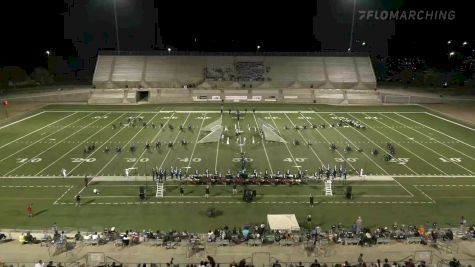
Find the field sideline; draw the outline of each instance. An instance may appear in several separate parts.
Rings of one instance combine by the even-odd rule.
[[[191,229],[187,222],[196,217],[197,223],[192,230],[205,231],[211,225],[218,226],[262,222],[266,213],[296,213],[302,221],[309,212],[317,224],[327,225],[341,221],[349,224],[360,214],[375,224],[397,222],[427,223],[434,220],[447,224],[456,223],[459,217],[469,212],[475,201],[475,144],[474,129],[470,126],[430,112],[418,106],[340,107],[313,105],[259,105],[254,114],[252,105],[226,104],[221,114],[221,105],[182,106],[178,105],[154,106],[48,106],[27,117],[0,127],[0,188],[0,213],[7,215],[0,227],[46,227],[54,221],[73,228],[97,228],[110,226],[110,222],[104,217],[117,216],[114,226],[133,226],[145,228],[172,227]],[[336,181],[333,198],[323,196],[323,184],[315,183],[299,186],[255,186],[259,196],[253,204],[247,204],[238,196],[232,196],[230,186],[213,186],[210,198],[203,199],[204,190],[203,186],[187,185],[185,196],[179,197],[177,182],[168,183],[164,199],[152,197],[143,202],[138,201],[138,186],[146,185],[150,196],[155,190],[150,174],[151,167],[180,168],[187,174],[205,170],[225,172],[229,169],[235,172],[240,169],[240,152],[246,155],[247,169],[262,172],[267,169],[270,173],[302,170],[309,177],[321,166],[345,166],[349,171],[349,177],[356,177],[362,168],[369,178],[394,177],[393,181]],[[206,135],[199,129],[221,118],[228,130],[220,142],[201,144],[196,142]],[[279,143],[262,140],[258,130],[259,121],[263,121],[274,127],[276,132],[288,143]],[[92,177],[113,177],[124,181],[110,182],[94,182],[86,189],[82,179],[85,175]],[[359,129],[350,126],[328,127],[341,119],[348,119],[362,123],[367,129]],[[125,126],[127,117],[142,116],[148,125]],[[222,216],[207,218],[204,213],[210,205],[222,211]],[[384,162],[383,157],[387,152],[387,143],[393,144],[396,152],[392,160]],[[34,204],[36,215],[31,219],[25,217],[25,205],[30,202]],[[354,186],[354,200],[342,198],[347,185]],[[73,204],[74,196],[80,192],[84,200],[83,207],[76,209]],[[293,127],[323,123],[327,126],[297,130]],[[311,209],[308,204],[308,196],[311,192],[319,203]],[[174,143],[173,149],[164,145],[157,150],[153,144],[158,138],[164,144]],[[97,146],[94,151],[85,154],[84,147],[93,143]],[[243,131],[240,143],[234,134],[235,127]],[[125,168],[135,169],[129,178],[124,177]],[[179,130],[178,126],[192,124],[192,129]],[[93,195],[92,188],[100,189],[101,195]],[[152,143],[152,150],[143,149],[147,142]],[[133,143],[138,147],[134,153],[128,149]],[[67,170],[68,178],[62,178],[61,169]],[[115,153],[115,146],[122,146],[123,152]],[[242,115],[238,122],[235,113],[237,108]],[[338,148],[334,151],[328,148],[334,142]],[[344,152],[346,145],[352,146],[352,151]],[[378,149],[379,155],[372,155],[372,149]],[[111,147],[111,152],[104,152],[104,147]],[[188,141],[188,145],[180,145],[183,139]],[[175,129],[168,129],[167,124],[172,124]]]

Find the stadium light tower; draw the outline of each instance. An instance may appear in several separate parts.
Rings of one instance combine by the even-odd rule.
[[[453,57],[455,54],[454,50],[453,52],[452,50],[449,54],[450,57]]]
[[[45,52],[47,55],[48,57],[50,55],[50,51],[49,50],[45,50],[47,51]]]
[[[170,55],[171,50],[170,46],[167,50]]]
[[[466,46],[468,43],[469,42],[465,41],[462,43],[462,46]]]
[[[350,36],[350,40],[349,45],[348,52],[351,52],[352,50],[353,41],[354,25],[355,20],[356,4],[356,0],[353,0],[353,11],[352,20]]]
[[[118,29],[117,11],[117,0],[113,0],[114,8],[114,14],[115,26],[116,34],[117,46],[118,54],[120,54],[120,45]]]

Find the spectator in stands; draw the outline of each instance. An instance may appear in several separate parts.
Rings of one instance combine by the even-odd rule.
[[[272,267],[281,267],[281,265],[277,259],[274,264],[273,263]]]
[[[49,263],[45,266],[48,267],[55,267],[53,263],[53,261],[49,261]]]
[[[362,216],[358,216],[358,217],[355,223],[356,225],[356,234],[359,234],[360,233],[362,229],[362,225],[363,221],[361,217]]]
[[[453,258],[453,260],[449,262],[449,266],[452,267],[460,267],[461,265],[461,263],[455,258]]]
[[[383,267],[391,267],[391,265],[389,263],[387,258],[385,258],[384,261]]]
[[[314,261],[310,266],[311,267],[321,267],[321,266],[316,258]]]
[[[405,267],[415,267],[415,265],[412,259],[410,258],[409,260],[405,262]]]
[[[363,258],[363,254],[361,253],[358,258],[357,263],[358,261],[358,266],[361,267],[364,261]]]
[[[2,240],[6,240],[6,235],[2,233],[0,233],[0,242]]]
[[[79,231],[75,234],[74,238],[76,241],[80,241],[82,237],[82,236]]]
[[[38,263],[36,263],[34,267],[44,267],[44,264],[41,259],[40,261],[39,259]]]
[[[215,262],[214,258],[209,255],[207,257],[208,261],[211,266],[211,267],[215,267],[216,266],[216,262]]]

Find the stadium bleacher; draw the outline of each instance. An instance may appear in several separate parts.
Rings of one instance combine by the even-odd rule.
[[[381,103],[381,96],[372,90],[376,88],[376,80],[369,57],[333,56],[297,56],[287,55],[283,56],[273,55],[268,56],[246,55],[229,56],[225,55],[120,55],[99,55],[93,79],[93,83],[96,88],[111,88],[128,89],[130,93],[140,90],[150,90],[149,103],[172,102],[214,101],[220,100],[237,102],[254,101],[279,101],[303,103],[356,104],[366,104]],[[121,102],[118,93],[100,91],[91,95],[90,103],[112,104],[117,103],[134,103],[132,94],[124,97]],[[215,90],[208,93],[202,90]],[[273,90],[265,94],[264,90]]]

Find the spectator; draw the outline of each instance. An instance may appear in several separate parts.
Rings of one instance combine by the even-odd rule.
[[[44,264],[41,259],[40,261],[39,259],[38,263],[36,263],[34,267],[44,267]]]
[[[415,267],[415,265],[412,259],[410,259],[406,262],[405,263],[405,267]]]
[[[383,267],[390,267],[392,266],[388,263],[388,259],[386,258],[385,257]]]
[[[455,258],[453,258],[453,260],[449,262],[449,266],[452,267],[460,267],[461,265],[459,261]]]
[[[27,206],[28,217],[33,217],[32,214],[32,205],[30,202]]]
[[[208,261],[211,266],[211,267],[215,267],[216,266],[216,262],[215,262],[214,258],[209,255],[207,257]]]
[[[356,225],[356,234],[359,234],[360,233],[362,229],[362,225],[363,221],[361,217],[362,216],[358,216],[358,217],[355,223]]]
[[[364,261],[363,259],[363,255],[362,252],[359,256],[357,262],[358,260],[358,266],[360,266],[361,267]]]
[[[272,267],[281,267],[281,265],[277,259],[274,264],[273,263]]]
[[[319,264],[317,259],[313,260],[315,261],[309,266],[312,267],[321,267],[321,265]]]
[[[53,261],[49,261],[49,263],[45,266],[48,267],[55,267],[53,263]]]

